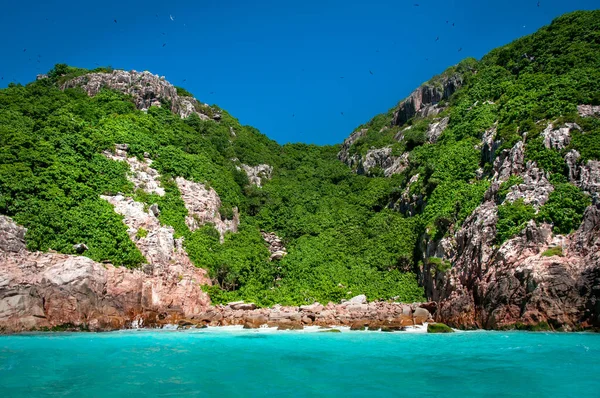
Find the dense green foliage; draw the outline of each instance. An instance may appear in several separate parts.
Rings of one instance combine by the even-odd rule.
[[[582,216],[585,209],[590,203],[590,199],[585,195],[574,185],[567,183],[556,184],[554,191],[550,195],[547,203],[541,207],[537,219],[543,221],[553,223],[555,232],[567,234],[578,227],[582,220]]]
[[[563,255],[563,251],[561,246],[555,246],[557,247],[552,247],[546,250],[542,253],[542,256],[547,257],[557,256],[561,256]]]
[[[493,176],[492,164],[482,157],[481,140],[484,131],[495,128],[500,147],[496,154],[524,140],[526,160],[533,161],[546,172],[555,189],[539,211],[521,201],[501,204],[513,185],[523,183],[522,177],[512,176],[499,186],[496,244],[501,244],[522,230],[529,220],[551,222],[558,233],[568,233],[578,226],[590,199],[569,181],[564,155],[573,148],[581,154],[580,163],[600,159],[600,118],[581,118],[576,112],[578,104],[600,104],[600,11],[569,13],[538,32],[491,52],[481,60],[466,59],[425,84],[440,88],[448,78],[462,80],[462,87],[439,105],[442,111],[434,116],[414,118],[401,125],[393,125],[395,107],[360,127],[366,133],[351,146],[350,155],[365,155],[369,149],[390,146],[395,157],[408,151],[408,164],[402,173],[384,179],[381,168],[372,168],[367,175],[358,175],[336,158],[340,147],[297,144],[279,145],[251,127],[242,125],[224,110],[199,104],[197,110],[211,117],[220,112],[220,121],[204,121],[195,115],[182,119],[164,107],[152,107],[146,112],[137,111],[131,97],[105,89],[90,99],[81,89],[59,90],[60,83],[91,71],[59,64],[44,79],[22,86],[13,84],[0,92],[0,211],[29,229],[26,238],[30,249],[74,253],[73,244],[85,243],[90,249],[84,254],[93,259],[130,267],[142,265],[145,260],[129,237],[121,218],[100,195],[126,194],[147,205],[159,204],[161,224],[173,226],[194,264],[207,269],[215,285],[207,288],[215,303],[243,299],[263,305],[336,301],[363,293],[370,299],[396,299],[407,302],[424,299],[414,271],[423,263],[442,273],[451,267],[450,261],[422,257],[423,236],[435,239],[454,233],[482,201]],[[225,235],[223,243],[212,224],[190,232],[185,222],[187,212],[176,183],[178,176],[214,187],[222,202],[221,217],[230,219],[237,207],[242,217],[238,233]],[[153,160],[166,193],[163,197],[134,190],[127,177],[128,166],[101,155],[121,142],[129,145],[129,154],[141,158],[146,152]],[[556,127],[566,122],[576,122],[582,130],[573,130],[570,145],[562,150],[545,149],[541,133],[550,122]],[[272,179],[259,188],[249,184],[247,175],[237,167],[244,165],[268,164],[274,167]],[[260,231],[276,232],[283,240],[289,254],[279,261],[272,261]],[[432,120],[448,116],[450,124],[435,143],[428,142],[426,133]],[[399,211],[407,195],[418,200],[410,216]],[[140,229],[134,239],[142,239],[148,232]],[[177,87],[178,95],[191,96],[184,88]],[[111,72],[109,66],[92,72]]]
[[[454,331],[453,329],[446,325],[442,323],[429,323],[427,326],[427,333],[453,333]]]

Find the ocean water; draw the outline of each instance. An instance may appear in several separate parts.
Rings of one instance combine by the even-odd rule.
[[[144,396],[253,397],[389,397],[393,396],[426,397],[600,397],[600,334],[577,334],[510,332],[466,332],[443,335],[367,332],[322,333],[225,330],[204,329],[197,331],[135,331],[104,333],[56,333],[0,336],[0,397],[58,396],[63,397],[136,397]]]

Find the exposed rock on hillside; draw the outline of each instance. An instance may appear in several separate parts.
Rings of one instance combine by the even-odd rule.
[[[498,155],[493,164],[495,173],[493,178],[495,181],[502,182],[507,180],[512,175],[518,175],[522,173],[524,169],[524,145],[522,141],[518,141],[510,150],[505,149]]]
[[[186,180],[181,177],[177,177],[176,182],[188,212],[186,219],[186,224],[192,231],[207,223],[212,223],[219,232],[222,240],[225,233],[229,231],[235,233],[239,224],[239,214],[237,208],[233,208],[233,217],[231,221],[220,216],[221,201],[215,190],[211,188],[207,188],[202,184]],[[155,193],[163,197],[165,191],[160,186],[159,175],[158,171],[150,167],[152,163],[151,159],[145,158],[143,162],[134,157],[127,157],[128,145],[118,143],[114,154],[108,151],[103,153],[107,158],[117,161],[125,161],[130,167],[131,172],[127,177],[134,185],[135,189],[141,189],[148,193]],[[126,223],[130,228],[130,236],[135,236],[140,226],[132,227],[127,222],[127,217],[131,216],[142,220],[143,214],[153,215],[155,219],[160,211],[157,206],[152,207],[148,213],[141,210],[143,204],[121,196],[109,197],[104,197],[104,199],[115,205],[115,210],[126,217]],[[142,225],[147,231],[149,225]]]
[[[164,196],[165,192],[161,186],[160,188],[159,174],[155,169],[151,168],[152,160],[146,157],[143,161],[139,161],[136,157],[127,157],[128,145],[126,144],[117,144],[115,152],[105,151],[102,153],[109,159],[117,161],[124,161],[129,165],[131,173],[128,175],[128,179],[134,184],[135,189],[141,189],[148,193],[154,193],[160,196]]]
[[[250,183],[259,187],[262,187],[263,180],[267,180],[271,178],[273,167],[267,164],[262,164],[255,166],[250,166],[242,163],[241,168],[246,174]]]
[[[127,327],[160,325],[167,323],[177,323],[179,319],[192,317],[205,311],[209,304],[209,298],[202,290],[200,284],[211,284],[204,271],[184,261],[162,261],[167,257],[176,257],[181,254],[171,246],[158,257],[148,256],[154,267],[145,272],[114,267],[110,264],[101,264],[85,257],[50,253],[26,252],[24,242],[14,244],[24,233],[24,229],[16,225],[7,216],[0,219],[0,236],[13,237],[7,240],[0,241],[0,331],[13,332],[62,326],[94,330],[110,330]]]
[[[261,231],[262,236],[265,241],[269,246],[269,252],[271,253],[270,260],[279,260],[287,255],[287,251],[281,239],[274,233],[269,233]]]
[[[577,124],[573,123],[567,123],[562,127],[558,128],[554,128],[553,124],[549,124],[546,129],[541,133],[544,138],[544,144],[547,149],[552,149],[561,150],[568,146],[571,140],[570,131],[574,129],[581,130],[581,129]]]
[[[239,214],[237,208],[233,208],[233,218],[230,220],[226,219],[220,215],[221,201],[215,190],[211,188],[206,188],[204,184],[188,181],[181,177],[177,177],[176,182],[188,212],[186,219],[186,223],[190,229],[192,231],[207,223],[212,223],[220,234],[222,242],[226,232],[236,232],[239,224]]]
[[[583,117],[600,116],[600,105],[578,105],[577,107],[579,115]]]
[[[523,183],[511,187],[511,191],[506,196],[505,201],[512,203],[521,198],[525,204],[530,204],[537,209],[546,203],[550,194],[554,189],[553,185],[548,180],[544,171],[538,168],[534,162],[528,162],[526,166],[526,170],[523,176]]]
[[[392,156],[392,147],[386,147],[384,148],[368,150],[365,156],[358,161],[357,172],[359,174],[367,174],[375,168],[381,169],[385,177],[390,177],[391,175],[400,173],[408,167],[408,153],[406,152],[399,156]]]
[[[160,106],[164,103],[171,102],[171,111],[185,118],[194,113],[204,120],[215,119],[220,119],[220,114],[215,112],[206,104],[202,104],[192,97],[179,96],[175,87],[163,78],[146,71],[142,72],[115,70],[111,73],[91,73],[68,80],[62,85],[61,89],[80,87],[91,96],[98,94],[102,88],[113,89],[132,96],[137,108],[141,110],[146,110],[152,106]]]
[[[470,238],[459,240],[457,255],[454,259],[453,268],[445,274],[443,285],[439,289],[439,309],[435,317],[452,326],[468,328],[499,328],[510,327],[517,323],[532,325],[547,321],[552,327],[570,330],[575,328],[600,325],[600,308],[597,304],[600,288],[600,206],[591,206],[586,210],[582,227],[569,237],[552,236],[551,226],[546,224],[537,225],[532,220],[523,232],[496,249],[492,245],[495,229],[491,213],[481,223],[472,217],[466,221],[458,236]],[[487,206],[491,210],[493,206],[489,201]]]
[[[338,159],[339,159],[353,169],[357,166],[359,161],[361,158],[359,154],[355,154],[351,155],[350,150],[353,144],[366,135],[368,130],[366,129],[362,129],[352,133],[343,143],[340,151],[338,154]]]
[[[462,86],[463,79],[461,75],[456,74],[452,76],[442,78],[437,84],[433,84],[427,83],[421,86],[411,93],[409,97],[400,103],[397,110],[394,113],[392,125],[402,125],[415,116],[424,117],[435,115],[440,112],[442,108],[437,105],[441,100],[447,100],[454,92]]]
[[[426,133],[426,138],[429,143],[436,143],[439,138],[448,125],[450,117],[445,117],[430,124]]]

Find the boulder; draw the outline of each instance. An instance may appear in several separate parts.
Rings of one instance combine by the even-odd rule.
[[[78,254],[81,254],[85,252],[89,248],[84,243],[80,243],[72,246],[74,251]]]

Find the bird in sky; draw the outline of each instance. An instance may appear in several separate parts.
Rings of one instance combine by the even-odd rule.
[[[417,7],[420,5],[416,3],[415,2],[414,6]]]
[[[344,113],[345,112],[340,112],[343,117]]]
[[[295,114],[292,114],[292,117],[295,117]]]
[[[540,7],[540,1],[537,2],[537,7]]]
[[[112,20],[115,22],[113,23],[117,23],[117,20],[116,19]]]
[[[173,21],[174,21],[174,18],[171,14],[170,16],[170,20]]]
[[[462,47],[458,49],[458,52],[461,52],[462,51]]]
[[[27,51],[26,48],[22,51],[25,52]]]
[[[439,36],[435,38],[437,39],[435,40],[436,42],[439,41]]]
[[[453,28],[455,25],[455,23],[452,23]]]
[[[369,72],[372,76],[373,74],[373,73],[370,69]]]
[[[214,94],[214,92],[210,92],[209,94]]]
[[[162,47],[165,47],[166,45],[166,43],[163,43]]]
[[[344,79],[344,76],[341,76],[340,79]]]
[[[183,82],[186,82],[187,79],[183,79]]]
[[[162,34],[162,35],[166,35],[163,31]]]

